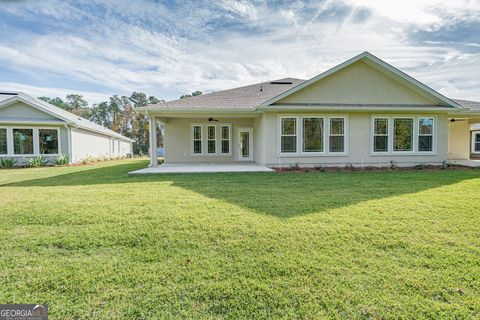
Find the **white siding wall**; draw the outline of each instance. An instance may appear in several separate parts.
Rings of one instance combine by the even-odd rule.
[[[123,157],[132,153],[132,143],[121,140],[81,129],[72,129],[72,161],[77,162],[88,157]]]

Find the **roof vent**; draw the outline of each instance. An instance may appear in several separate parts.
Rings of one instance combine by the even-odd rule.
[[[272,84],[282,84],[284,85],[289,84],[289,85],[294,83],[290,81],[273,81],[269,83]]]

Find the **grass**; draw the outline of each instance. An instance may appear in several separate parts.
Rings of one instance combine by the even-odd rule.
[[[243,318],[458,319],[480,318],[480,170],[413,171],[409,172],[271,173],[162,175],[128,177],[126,172],[146,166],[143,160],[123,160],[87,166],[0,170],[0,251],[0,303],[48,303],[52,319],[181,318]]]

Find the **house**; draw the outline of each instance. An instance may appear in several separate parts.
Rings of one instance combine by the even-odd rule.
[[[89,157],[122,157],[132,153],[132,146],[133,140],[43,101],[20,92],[0,92],[0,158],[15,158],[20,165],[25,159],[35,157],[42,154],[49,159],[62,155],[70,155],[70,161],[74,163]]]
[[[413,166],[419,164],[441,164],[449,160],[467,160],[479,151],[478,134],[470,132],[470,126],[480,121],[480,102],[450,99],[371,54],[364,52],[308,80],[288,78],[147,106],[141,109],[149,118],[152,125],[156,120],[164,125],[165,164],[190,163],[222,164],[247,162],[268,167],[282,167],[297,164],[301,166],[389,166],[393,163],[399,166]],[[150,167],[157,167],[157,158],[151,157]],[[152,130],[151,142],[155,145],[156,131]]]

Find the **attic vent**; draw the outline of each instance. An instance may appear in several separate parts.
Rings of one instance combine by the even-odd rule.
[[[273,81],[269,83],[272,84],[282,84],[284,85],[289,84],[289,85],[294,83],[290,81]]]

